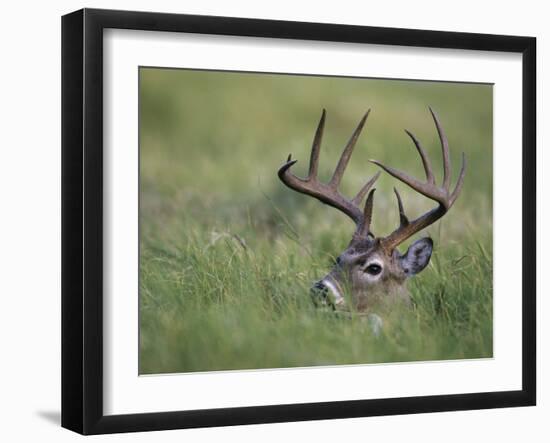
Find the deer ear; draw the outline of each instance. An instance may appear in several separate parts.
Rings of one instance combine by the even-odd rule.
[[[400,257],[400,265],[407,276],[412,276],[422,271],[428,264],[430,260],[433,248],[433,241],[429,238],[422,238],[413,243],[406,252],[406,254]]]

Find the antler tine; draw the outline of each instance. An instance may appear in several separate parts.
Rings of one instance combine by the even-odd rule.
[[[365,205],[363,215],[363,221],[358,227],[353,237],[366,237],[370,231],[370,227],[372,219],[374,193],[376,189],[372,189],[369,193]]]
[[[448,140],[434,111],[430,108],[439,136],[442,148],[444,174],[442,187],[436,186],[429,160],[417,139],[410,132],[406,131],[416,147],[422,160],[426,174],[426,184],[403,172],[382,164],[375,160],[370,160],[391,175],[425,196],[439,203],[439,205],[413,221],[409,221],[404,212],[401,197],[395,188],[400,218],[400,226],[388,236],[381,240],[385,249],[390,251],[411,236],[430,225],[446,214],[460,193],[463,185],[466,167],[466,161],[463,153],[462,166],[456,186],[452,193],[449,192],[450,184],[450,166]]]
[[[309,168],[308,179],[317,178],[320,149],[323,135],[326,115],[326,110],[323,108],[321,118],[317,127],[312,146]]]
[[[443,182],[442,187],[448,191],[450,186],[450,167],[451,167],[449,151],[448,141],[446,136],[443,130],[438,117],[431,107],[428,108],[431,114],[435,124],[437,130],[441,145],[443,157]]]
[[[462,164],[458,179],[455,188],[450,197],[450,205],[452,205],[460,193],[463,185],[465,175],[466,165],[466,159],[464,151],[462,154]]]
[[[429,184],[434,185],[435,181],[431,165],[431,163],[419,141],[411,132],[405,129],[405,131],[412,140],[416,147],[418,152],[421,157],[424,168],[426,175],[426,179]]]
[[[365,184],[352,200],[352,203],[359,206],[364,197],[379,177],[381,173],[381,171],[379,171]]]
[[[324,203],[336,208],[350,217],[356,223],[358,231],[364,224],[365,213],[359,207],[360,202],[379,176],[378,172],[359,192],[354,199],[350,200],[341,195],[337,188],[361,131],[369,114],[370,110],[364,115],[347,144],[342,154],[332,178],[328,184],[321,183],[317,178],[318,164],[326,114],[324,109],[312,143],[308,177],[304,179],[298,177],[291,173],[290,169],[297,161],[288,156],[286,163],[279,168],[278,175],[282,182],[295,191],[312,196]]]
[[[406,226],[410,223],[404,211],[402,200],[400,195],[396,188],[394,186],[394,192],[396,196],[398,204],[398,207],[400,219],[400,227]]]
[[[336,189],[339,185],[344,172],[348,164],[357,141],[359,136],[370,113],[370,108],[362,118],[359,123],[357,127],[350,138],[343,151],[336,168],[330,181],[328,185]]]

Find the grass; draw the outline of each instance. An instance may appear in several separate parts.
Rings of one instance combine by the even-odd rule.
[[[492,350],[492,87],[485,85],[326,78],[150,69],[140,70],[140,370],[141,374],[490,357]],[[328,113],[321,157],[321,177],[327,179],[347,138],[368,106],[373,109],[341,185],[344,193],[351,196],[377,169],[366,160],[373,157],[422,177],[421,162],[402,128],[411,129],[423,142],[436,169],[440,170],[438,138],[427,110],[429,104],[438,112],[449,138],[456,179],[460,153],[465,151],[469,165],[463,193],[449,214],[422,234],[434,238],[435,248],[429,267],[408,283],[414,300],[413,309],[399,308],[385,314],[383,331],[377,338],[362,317],[348,319],[314,308],[309,297],[309,285],[327,272],[333,259],[346,246],[354,229],[352,223],[335,210],[287,189],[278,180],[275,173],[290,151],[298,160],[297,173],[305,173],[313,133],[323,106]],[[374,232],[388,234],[399,222],[392,191],[396,181],[384,174],[378,182],[374,213]],[[428,200],[398,184],[409,215],[414,216],[432,207]]]

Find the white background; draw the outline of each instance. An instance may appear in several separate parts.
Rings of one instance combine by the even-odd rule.
[[[9,3],[3,4],[1,33],[0,106],[0,186],[1,198],[0,261],[2,283],[0,317],[0,436],[5,441],[71,441],[84,438],[59,428],[60,388],[60,15],[83,6],[342,23],[352,24],[527,35],[538,36],[539,150],[541,154],[544,133],[543,122],[550,119],[543,111],[550,102],[549,92],[542,88],[542,78],[550,74],[549,60],[550,34],[543,2],[525,1],[507,6],[503,1],[490,4],[465,0],[444,5],[439,1],[348,2],[343,0],[333,3],[283,1],[263,2],[190,0],[184,3],[132,1],[90,2]],[[364,440],[442,442],[482,441],[549,441],[550,391],[545,375],[550,369],[548,345],[550,326],[543,320],[548,304],[543,295],[549,292],[550,284],[539,279],[539,407],[486,411],[476,411],[358,419],[135,434],[98,437],[93,440],[160,441],[261,441],[300,440],[333,441],[347,438]],[[550,196],[550,190],[540,171],[549,169],[548,156],[539,155],[539,193]],[[547,203],[539,209],[539,225],[550,223]],[[540,250],[547,250],[549,235],[539,232]],[[541,260],[539,273],[550,265],[550,260]]]
[[[513,390],[521,389],[521,274],[510,272],[508,256],[521,257],[521,242],[509,243],[509,232],[521,232],[521,211],[509,212],[510,201],[521,207],[521,189],[509,176],[521,176],[521,78],[522,72],[521,57],[517,55],[450,50],[335,44],[211,36],[195,36],[109,29],[104,35],[104,167],[104,233],[110,240],[105,241],[104,286],[104,352],[105,414],[115,414],[278,404]],[[363,365],[255,371],[236,371],[138,377],[138,241],[138,114],[127,110],[138,109],[138,69],[139,65],[272,72],[289,72],[393,78],[413,78],[494,83],[494,198],[494,298],[494,358],[471,361],[428,362],[409,364]],[[340,380],[332,385],[327,380]]]

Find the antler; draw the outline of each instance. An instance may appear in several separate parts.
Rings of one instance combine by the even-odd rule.
[[[398,191],[394,188],[397,199],[400,218],[400,226],[388,236],[382,239],[381,243],[386,250],[390,251],[416,233],[430,225],[446,214],[454,203],[461,191],[465,174],[466,162],[464,152],[462,156],[462,167],[454,190],[450,193],[450,161],[448,141],[437,116],[433,110],[429,108],[439,136],[443,155],[443,182],[441,188],[436,185],[430,161],[417,138],[411,132],[406,131],[416,147],[421,158],[426,175],[426,182],[422,182],[407,174],[391,167],[386,166],[375,160],[371,160],[391,175],[425,196],[439,203],[437,207],[419,217],[413,221],[409,221],[404,212],[402,201]]]
[[[290,169],[298,160],[292,160],[289,154],[287,161],[278,171],[278,175],[282,182],[295,191],[312,196],[324,203],[337,209],[349,216],[356,224],[357,228],[354,237],[366,237],[369,233],[372,210],[374,188],[369,194],[363,212],[358,206],[379,176],[380,171],[364,185],[354,198],[350,200],[341,195],[338,188],[358,138],[369,114],[369,109],[359,123],[345,147],[331,179],[328,184],[321,183],[317,178],[318,170],[319,156],[325,121],[326,111],[323,109],[321,118],[316,131],[313,141],[307,178],[301,179],[291,173]]]

